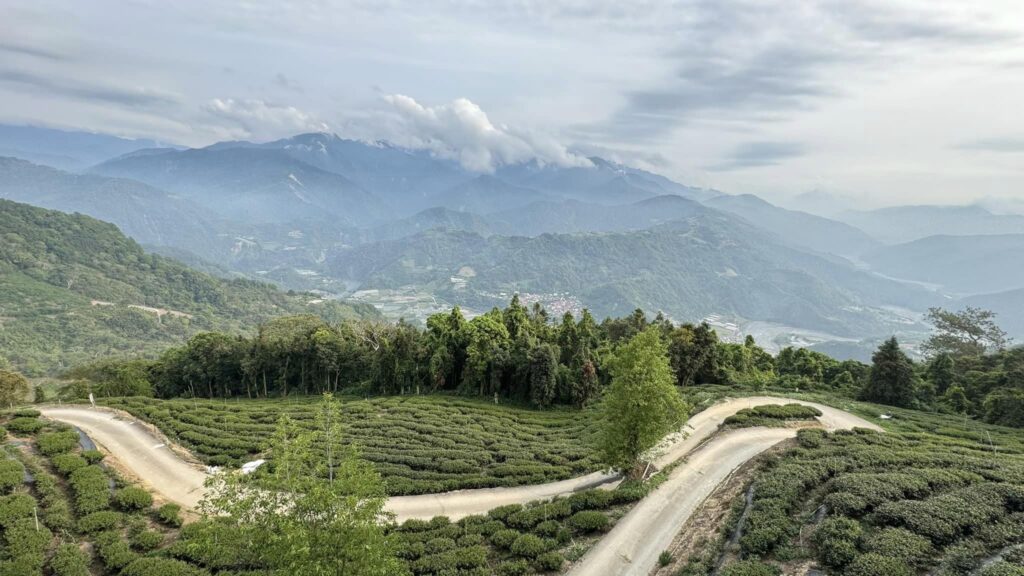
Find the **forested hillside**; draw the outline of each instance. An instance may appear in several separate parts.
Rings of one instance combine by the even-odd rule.
[[[115,226],[85,216],[65,214],[0,199],[0,347],[8,362],[30,374],[43,374],[84,360],[120,353],[151,353],[203,330],[249,331],[262,321],[284,314],[311,313],[333,320],[375,315],[371,307],[333,302],[318,302],[313,295],[285,293],[269,285],[245,280],[225,281],[193,270],[173,260],[144,252],[136,242],[124,236]]]

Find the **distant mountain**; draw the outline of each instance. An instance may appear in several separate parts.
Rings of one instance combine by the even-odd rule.
[[[122,232],[143,244],[173,246],[212,256],[218,251],[218,245],[225,244],[217,238],[217,228],[197,205],[137,181],[93,175],[75,174],[13,158],[0,158],[0,198],[17,201],[70,213],[77,212],[116,224]]]
[[[838,214],[836,218],[860,229],[882,242],[896,244],[938,235],[964,235],[1017,234],[1024,233],[1024,216],[995,214],[978,205],[962,206],[925,206],[892,207],[869,211],[848,211]]]
[[[961,306],[971,306],[993,311],[996,315],[995,322],[1012,337],[1017,345],[1024,343],[1024,288],[1021,288],[998,293],[978,295],[965,298],[956,303]]]
[[[220,280],[164,257],[145,253],[137,243],[121,234],[115,226],[88,217],[47,210],[0,199],[0,328],[0,354],[19,369],[34,375],[51,372],[64,366],[112,354],[135,352],[152,353],[204,330],[251,331],[260,323],[280,315],[310,313],[336,320],[347,317],[377,316],[372,307],[319,300],[309,294],[286,294],[270,285],[246,280]]]
[[[855,256],[878,246],[879,242],[860,230],[847,224],[804,212],[780,208],[754,195],[744,194],[742,195],[721,195],[705,201],[706,205],[738,215],[758,227],[773,233],[789,244],[819,252],[824,252],[844,256]]]
[[[546,195],[536,190],[515,185],[490,175],[482,175],[457,185],[439,194],[431,196],[427,201],[431,204],[455,210],[483,214],[494,212],[517,209],[531,203],[547,199]]]
[[[0,124],[0,156],[15,157],[33,162],[67,170],[83,169],[109,159],[141,149],[162,146],[157,141],[143,139],[128,139],[102,134],[78,131],[69,131],[33,126],[8,125]]]
[[[899,245],[883,247],[864,255],[863,259],[871,268],[889,276],[940,285],[950,291],[965,294],[997,292],[1024,287],[1024,233],[1018,234],[961,236],[934,236]]]
[[[320,169],[292,157],[280,150],[241,146],[214,146],[209,148],[178,151],[174,150],[141,154],[130,154],[101,164],[91,169],[95,173],[109,176],[134,179],[177,194],[211,210],[221,217],[250,224],[273,222],[278,223],[306,220],[331,220],[344,225],[358,225],[379,220],[386,211],[377,197],[342,175]]]
[[[645,229],[676,220],[700,216],[713,216],[721,214],[695,201],[679,196],[668,195],[649,198],[638,202],[620,205],[594,204],[577,200],[543,201],[535,202],[519,208],[494,213],[487,216],[495,232],[507,235],[535,236],[549,233],[619,232]]]
[[[331,253],[326,264],[327,273],[372,288],[392,288],[410,285],[420,285],[460,303],[487,308],[495,301],[487,299],[518,291],[536,293],[570,293],[600,315],[620,315],[638,307],[663,311],[680,320],[694,320],[713,313],[770,321],[843,335],[877,334],[886,330],[885,314],[873,307],[884,305],[919,306],[930,302],[929,294],[855,270],[843,261],[804,253],[782,245],[757,229],[727,214],[712,213],[639,231],[621,233],[545,234],[532,238],[516,236],[482,236],[471,232],[434,230],[403,239],[351,247]]]
[[[492,234],[492,223],[486,218],[470,212],[459,211],[441,207],[437,207],[424,210],[412,216],[396,220],[361,232],[358,237],[358,242],[370,242],[386,240],[394,240],[414,235],[429,230],[435,229],[469,231],[485,236]]]

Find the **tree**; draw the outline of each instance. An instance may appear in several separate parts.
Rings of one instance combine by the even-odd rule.
[[[531,349],[529,353],[529,374],[530,396],[532,403],[539,407],[545,407],[551,404],[555,397],[557,390],[558,358],[555,346],[544,344]]]
[[[0,407],[7,407],[19,404],[25,401],[30,389],[30,383],[25,377],[16,372],[5,370],[0,370]]]
[[[929,364],[926,373],[927,378],[935,388],[936,393],[940,395],[944,394],[950,388],[955,385],[956,378],[955,367],[955,363],[951,355],[946,352],[942,352],[935,357]]]
[[[939,308],[930,308],[926,319],[935,327],[935,333],[922,344],[922,350],[930,356],[945,353],[955,356],[979,356],[991,351],[1002,351],[1009,342],[1006,333],[994,321],[996,314],[990,311],[972,307],[968,307],[959,312],[952,312]]]
[[[325,394],[313,430],[304,429],[286,417],[281,418],[271,442],[272,471],[257,487],[252,481],[253,476],[229,470],[208,480],[209,493],[200,506],[204,513],[230,523],[243,532],[259,562],[275,572],[319,576],[354,574],[373,576],[388,576],[407,573],[395,556],[394,544],[383,523],[390,518],[385,509],[386,499],[381,479],[370,463],[361,459],[353,447],[343,442],[342,418],[337,401],[329,394]]]
[[[718,346],[719,342],[716,333],[706,322],[698,325],[685,324],[674,329],[669,336],[669,352],[672,366],[677,378],[677,383],[681,386],[716,383],[721,382],[723,377]]]
[[[914,399],[915,389],[915,375],[912,361],[901,351],[896,338],[892,337],[881,345],[872,358],[873,363],[867,383],[861,392],[861,399],[873,402],[902,407],[907,407],[911,405]]]
[[[651,328],[640,332],[619,348],[608,361],[607,366],[612,380],[601,406],[601,426],[598,436],[599,450],[604,461],[609,465],[635,476],[642,472],[638,465],[643,454],[657,444],[665,435],[678,429],[686,419],[689,409],[675,385],[666,347],[657,329]]]

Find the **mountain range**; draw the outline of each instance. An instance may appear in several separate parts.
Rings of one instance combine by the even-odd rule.
[[[533,161],[500,166],[490,173],[471,172],[450,160],[380,142],[358,142],[319,132],[263,143],[231,141],[196,149],[136,146],[71,173],[15,159],[0,160],[0,196],[110,221],[140,243],[208,270],[268,280],[289,288],[378,295],[402,289],[482,310],[518,291],[569,298],[604,315],[639,308],[664,311],[682,321],[721,316],[732,322],[768,322],[800,332],[808,330],[847,337],[919,332],[925,328],[913,320],[914,313],[963,295],[1001,292],[1024,287],[1016,276],[995,273],[999,259],[1013,257],[982,235],[1024,234],[1024,217],[992,213],[980,207],[911,206],[871,211],[844,211],[830,218],[772,204],[754,195],[734,195],[683,185],[662,176],[593,157],[588,167],[565,167]],[[0,151],[18,148],[4,138],[0,129]],[[957,274],[958,266],[969,266],[970,274]]]

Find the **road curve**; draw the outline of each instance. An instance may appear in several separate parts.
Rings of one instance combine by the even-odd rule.
[[[188,462],[171,449],[166,439],[124,412],[86,406],[40,407],[44,416],[80,428],[147,487],[167,499],[190,509],[196,508],[204,493],[203,485],[208,475],[202,467]],[[483,513],[498,506],[550,498],[601,485],[608,485],[618,480],[618,475],[596,472],[580,477],[551,483],[516,487],[475,489],[433,494],[391,497],[387,506],[399,522],[411,518],[429,518],[444,514],[454,520],[469,515]],[[711,437],[724,419],[743,408],[766,404],[782,404],[796,402],[816,407],[824,413],[820,419],[826,428],[877,427],[869,422],[836,409],[813,403],[774,397],[753,397],[727,400],[711,406],[690,419],[684,428],[687,435],[665,444],[654,463],[660,468],[685,456]],[[663,493],[682,471],[691,468],[689,464],[680,468],[652,496]],[[631,511],[606,538],[613,538]],[[729,437],[743,437],[750,430],[730,433]],[[728,469],[727,473],[749,458],[752,454]],[[743,448],[741,443],[731,445]]]
[[[600,542],[591,549],[567,574],[575,576],[647,576],[656,565],[659,554],[667,548],[692,514],[720,483],[747,461],[782,441],[796,436],[796,430],[785,428],[748,428],[730,431],[717,436],[695,450],[689,451],[686,463],[673,470],[666,481],[629,511]],[[713,423],[729,415],[725,411],[766,404],[797,403],[816,407],[823,412],[819,420],[827,430],[847,429],[857,427],[881,430],[877,425],[843,411],[814,403],[769,397],[753,397],[718,404],[695,416],[690,422],[706,417],[695,423],[695,431],[691,438],[704,434]],[[673,446],[671,453],[688,454]]]

